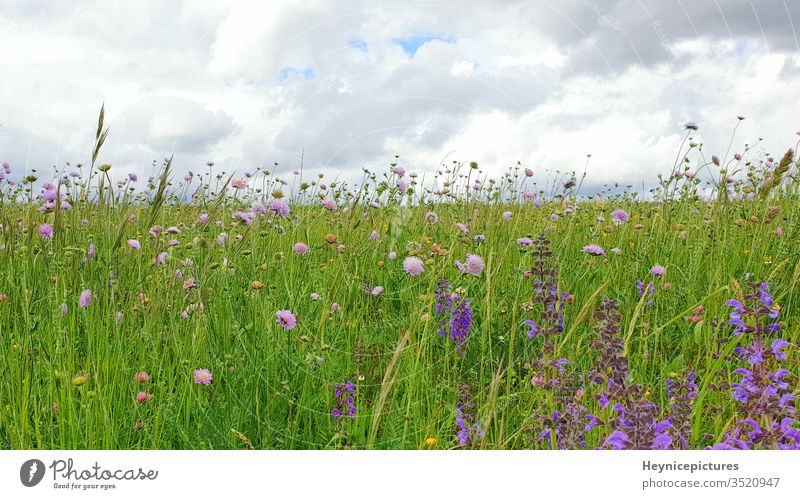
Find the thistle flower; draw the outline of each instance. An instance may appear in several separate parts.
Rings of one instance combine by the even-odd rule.
[[[288,310],[280,310],[276,312],[277,322],[286,330],[290,330],[296,328],[296,317]]]

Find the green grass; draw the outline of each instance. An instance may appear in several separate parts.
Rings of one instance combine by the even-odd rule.
[[[72,210],[59,212],[54,239],[47,242],[38,236],[38,223],[54,223],[53,214],[40,215],[35,203],[4,202],[1,206],[0,292],[7,297],[0,304],[0,441],[1,448],[173,449],[283,448],[457,448],[455,421],[460,382],[469,384],[486,434],[470,445],[479,448],[548,448],[553,441],[535,439],[536,414],[548,414],[560,406],[550,392],[531,385],[532,372],[524,367],[543,351],[542,338],[528,339],[522,321],[539,317],[530,307],[533,281],[522,276],[535,262],[514,240],[546,232],[556,258],[561,288],[575,297],[565,310],[565,332],[556,338],[557,355],[571,360],[570,371],[587,373],[596,359],[592,313],[605,296],[619,301],[632,382],[641,384],[665,415],[669,406],[664,381],[675,373],[696,371],[701,391],[692,411],[692,449],[716,443],[742,412],[725,385],[744,362],[727,356],[736,342],[718,342],[732,337],[725,300],[740,294],[748,274],[767,281],[781,308],[782,337],[797,345],[800,309],[795,288],[800,275],[797,197],[774,191],[769,199],[739,202],[682,199],[659,205],[622,196],[582,202],[573,215],[563,215],[563,206],[474,201],[435,205],[440,218],[436,226],[425,223],[426,206],[363,208],[328,213],[317,204],[294,207],[289,219],[276,219],[284,234],[263,218],[248,226],[232,223],[231,214],[239,201],[225,201],[206,226],[196,222],[204,207],[166,203],[154,214],[148,204],[129,202],[115,205],[77,203]],[[474,318],[464,358],[437,331],[434,290],[440,276],[471,301]],[[335,402],[333,385],[349,380],[356,382],[357,417],[334,420],[329,413]],[[407,276],[401,266],[409,242],[417,242],[426,265],[421,277]],[[469,252],[482,256],[487,266],[480,277],[459,274],[453,262]],[[602,420],[612,413],[597,404],[597,388],[587,383],[582,403]],[[275,311],[288,308],[298,316],[298,327],[286,332],[276,322]],[[632,219],[622,226],[596,220],[617,208],[627,209]],[[636,280],[656,282],[652,307],[639,297]],[[195,385],[191,379],[195,368],[209,368],[215,377],[212,386]],[[180,227],[181,235],[148,235],[151,214],[158,225]],[[601,446],[609,430],[602,426],[586,434],[589,448]],[[705,306],[704,321],[693,325],[682,319],[696,305]],[[608,257],[589,257],[580,250],[589,243],[601,244]],[[371,298],[362,289],[365,280],[384,287],[383,295]],[[198,287],[185,291],[173,272],[197,279]],[[792,347],[784,367],[798,375],[797,350]],[[83,289],[93,290],[93,303],[85,309],[77,305]],[[656,263],[667,267],[666,277],[653,279],[647,272]],[[308,255],[295,255],[291,246],[301,240],[312,248]],[[140,385],[133,381],[134,372],[147,371],[151,381]],[[140,389],[153,395],[148,404],[134,401]],[[83,263],[89,243],[96,245],[97,257]],[[160,251],[169,251],[166,266],[153,265]],[[136,238],[143,244],[140,251],[131,250],[125,241]],[[467,238],[454,226],[457,221],[470,225]],[[224,248],[215,243],[220,231],[229,236]],[[332,233],[345,248],[324,241]],[[378,242],[367,239],[373,228],[381,234]],[[72,382],[79,373],[87,374],[82,386]],[[174,236],[181,244],[167,250],[167,241]],[[202,302],[186,319],[180,312]],[[430,256],[432,243],[440,248],[440,256]],[[330,313],[331,303],[341,304],[341,312]],[[768,217],[768,206],[778,206],[777,214]],[[500,215],[506,210],[514,212],[509,222]],[[398,260],[388,260],[389,251],[398,251]]]

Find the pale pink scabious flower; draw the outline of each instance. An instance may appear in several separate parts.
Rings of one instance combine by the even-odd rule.
[[[168,254],[167,252],[160,252],[155,258],[155,264],[158,265],[164,265],[166,261],[166,258]]]
[[[414,256],[410,256],[405,258],[403,262],[403,268],[405,272],[412,276],[417,276],[424,272],[424,266],[423,261],[419,258]]]
[[[455,263],[456,265],[462,273],[468,273],[476,277],[481,275],[484,269],[485,265],[482,259],[478,255],[472,254],[468,254],[464,262],[456,261]]]
[[[315,301],[319,300],[320,296],[318,293],[314,292],[313,291],[310,295],[310,299],[313,301]]]
[[[334,302],[331,305],[329,312],[332,314],[337,312],[341,311],[342,308],[338,303]]]
[[[534,174],[533,170],[529,168],[525,168],[524,172],[526,177],[532,177]]]
[[[166,231],[167,233],[175,235],[179,235],[181,232],[182,231],[178,228],[174,226],[171,226],[166,229]]]
[[[379,236],[378,232],[374,230],[369,234],[368,238],[370,241],[374,241],[378,240]]]
[[[199,220],[201,224],[205,224],[207,223],[209,219],[209,215],[207,213],[203,213],[199,215]]]
[[[388,259],[394,261],[392,260],[396,260],[397,256],[397,253],[394,251],[390,251],[388,255]]]
[[[136,383],[146,383],[150,379],[149,375],[146,371],[142,371],[134,374],[133,379]]]
[[[224,247],[227,239],[227,234],[223,233],[220,233],[217,238],[217,240],[216,240],[218,245]]]
[[[269,201],[269,211],[281,217],[286,217],[292,212],[287,202],[282,198],[276,198]]]
[[[142,392],[138,392],[136,397],[136,401],[143,404],[151,401],[153,395],[147,392],[141,391]]]
[[[782,237],[783,233],[783,230],[780,226],[776,228],[775,233],[777,237]]]
[[[239,178],[237,179],[233,179],[231,182],[232,187],[238,190],[244,189],[247,185],[246,180]]]
[[[583,247],[582,251],[590,255],[595,256],[605,256],[605,252],[601,246],[595,244],[591,244]]]
[[[619,224],[623,224],[629,220],[629,215],[626,211],[621,209],[616,210],[612,211],[611,216],[614,221]]]
[[[39,234],[42,239],[47,240],[51,240],[53,236],[53,229],[51,225],[46,223],[44,223],[39,226]]]
[[[79,306],[82,308],[86,308],[91,304],[92,298],[92,294],[91,290],[87,289],[80,293],[79,298]]]
[[[294,243],[293,250],[294,252],[299,255],[303,255],[309,252],[309,248],[305,243],[299,242],[295,244]]]
[[[377,201],[372,201],[370,204],[371,207],[375,209],[381,208],[380,207],[380,203]]]
[[[288,310],[280,310],[276,312],[277,322],[286,330],[290,330],[296,328],[296,317]]]
[[[457,228],[464,234],[468,234],[469,233],[469,229],[468,226],[462,223],[456,223]]]
[[[184,281],[183,285],[183,289],[186,290],[192,289],[196,287],[197,286],[197,282],[195,278],[191,277],[190,277]]]
[[[502,218],[506,221],[507,221],[511,220],[513,215],[511,211],[505,211],[504,213],[503,211]]]
[[[527,237],[517,238],[516,242],[521,245],[526,246],[532,246],[533,244],[533,240]]]
[[[649,271],[651,275],[656,276],[662,276],[666,273],[666,269],[664,266],[660,265],[654,265]]]
[[[331,211],[337,211],[338,209],[338,205],[334,199],[330,197],[325,197],[321,202],[323,207],[328,210]]]
[[[371,289],[370,294],[373,296],[378,296],[383,293],[384,288],[381,286],[375,286],[375,287]]]
[[[140,250],[141,246],[140,242],[138,240],[134,239],[129,239],[128,242],[129,247],[135,250]]]
[[[209,385],[213,382],[213,376],[209,369],[194,369],[194,384]]]

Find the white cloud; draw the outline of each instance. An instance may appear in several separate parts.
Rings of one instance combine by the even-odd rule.
[[[791,81],[800,66],[785,14],[758,7],[759,30],[751,7],[725,4],[725,23],[718,10],[688,4],[688,17],[659,1],[574,1],[567,2],[477,1],[424,4],[355,1],[204,2],[64,3],[0,1],[0,65],[5,69],[0,77],[0,159],[13,163],[16,175],[68,161],[85,163],[92,143],[97,110],[105,101],[110,132],[103,160],[114,163],[116,173],[150,171],[152,162],[175,152],[178,170],[196,169],[207,161],[241,172],[278,162],[287,170],[296,167],[302,154],[307,169],[333,169],[345,177],[365,166],[380,167],[397,155],[412,168],[433,170],[442,157],[479,162],[484,170],[496,173],[517,162],[540,169],[580,170],[591,152],[590,175],[594,182],[653,183],[655,173],[669,171],[682,136],[680,125],[689,118],[700,123],[707,153],[724,153],[738,114],[748,116],[737,131],[733,150],[764,136],[764,149],[777,155],[793,143],[800,89]],[[396,39],[412,39],[422,43],[411,56]]]

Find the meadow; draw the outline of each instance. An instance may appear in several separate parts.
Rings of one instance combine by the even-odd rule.
[[[107,131],[101,117],[90,163],[15,178],[15,165],[3,165],[0,189],[0,449],[799,449],[800,424],[796,422],[800,296],[794,291],[800,277],[797,164],[792,150],[772,156],[753,144],[741,152],[706,158],[691,122],[671,173],[646,194],[625,185],[588,189],[591,173],[553,172],[517,164],[493,180],[475,163],[446,162],[427,174],[395,157],[383,171],[364,170],[362,181],[351,184],[314,169],[256,168],[231,175],[208,163],[183,176],[174,173],[180,157],[153,164],[153,177],[137,178],[101,161]]]

